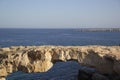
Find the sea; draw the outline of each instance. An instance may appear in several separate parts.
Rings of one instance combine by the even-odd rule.
[[[78,46],[93,45],[97,45],[112,46],[116,46],[120,45],[120,32],[84,32],[76,31],[79,29],[14,29],[16,28],[8,29],[3,28],[1,29],[0,30],[0,47],[4,47],[17,46],[33,46],[50,45],[54,45],[71,46]]]
[[[116,46],[120,45],[120,32],[81,32],[77,29],[2,29],[4,28],[0,29],[0,47],[20,46],[36,46],[49,45],[53,45],[70,46],[78,46],[95,45],[114,46]],[[93,71],[95,69],[88,68],[84,66],[82,66],[78,63],[74,61],[69,61],[67,62],[57,62],[51,69],[46,72],[40,73],[25,73],[20,71],[16,72],[14,72],[10,74],[6,77],[6,80],[77,80],[77,77],[79,69],[88,69]]]

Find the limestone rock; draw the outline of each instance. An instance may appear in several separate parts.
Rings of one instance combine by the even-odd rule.
[[[30,73],[33,72],[43,72],[47,71],[53,66],[54,62],[61,61],[75,60],[76,61],[82,65],[83,65],[94,68],[98,71],[103,74],[112,74],[116,73],[116,74],[120,75],[120,47],[118,46],[14,46],[16,47],[4,48],[0,48],[0,65],[2,65],[2,68],[0,68],[0,76],[7,76],[7,74],[11,73],[14,71],[22,71]]]
[[[0,51],[8,51],[9,53],[10,49],[11,48],[7,47],[5,48],[0,48]]]
[[[7,72],[5,67],[4,66],[0,66],[0,77],[4,77],[7,76]]]
[[[7,80],[3,77],[0,77],[0,80]]]

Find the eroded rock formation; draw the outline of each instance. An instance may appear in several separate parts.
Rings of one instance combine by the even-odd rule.
[[[118,46],[15,46],[17,47],[1,48],[0,49],[0,76],[1,80],[9,74],[15,71],[22,71],[30,73],[33,72],[43,72],[47,71],[52,67],[55,62],[60,61],[64,61],[73,60],[77,61],[82,65],[88,66],[91,67],[96,68],[96,70],[104,74],[116,74],[120,75],[120,47]]]

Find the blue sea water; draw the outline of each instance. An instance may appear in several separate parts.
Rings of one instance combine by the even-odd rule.
[[[106,45],[108,46],[113,45],[111,46],[119,45],[120,43],[120,32],[79,32],[74,29],[0,29],[0,47],[18,46],[23,45],[25,46],[30,45],[28,46],[37,45],[60,45],[67,46],[71,45],[73,46],[90,45]]]

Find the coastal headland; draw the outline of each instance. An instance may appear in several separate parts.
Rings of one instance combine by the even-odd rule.
[[[102,74],[111,74],[120,75],[120,46],[100,46],[94,45],[96,46],[14,46],[2,48],[0,48],[0,80],[2,80],[8,75],[13,72],[17,71],[21,71],[29,73],[36,72],[45,72],[49,70],[56,62],[62,61],[64,62],[69,61],[71,60],[76,61],[81,65],[90,67],[94,68]]]
[[[79,29],[75,30],[75,31],[80,32],[120,32],[120,28],[83,28]]]

